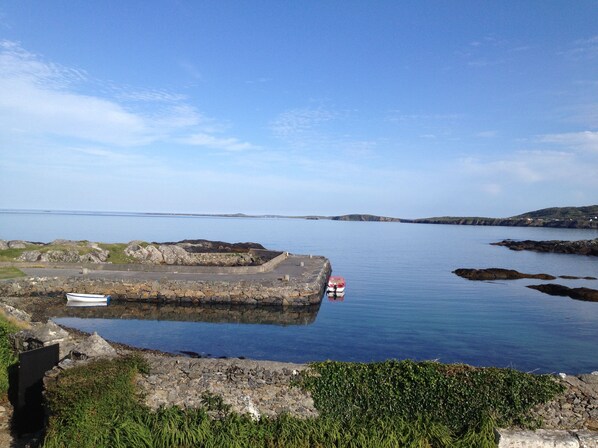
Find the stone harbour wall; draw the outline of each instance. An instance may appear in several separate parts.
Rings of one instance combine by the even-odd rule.
[[[125,279],[93,278],[84,276],[68,277],[43,277],[23,278],[0,282],[0,296],[8,297],[13,296],[63,296],[69,292],[100,294],[108,294],[117,300],[124,300],[148,302],[183,303],[218,303],[260,305],[299,306],[314,305],[320,303],[326,287],[326,283],[331,271],[330,263],[325,259],[318,274],[306,282],[300,277],[291,277],[285,282],[284,278],[266,281],[237,280],[233,281],[209,281],[173,279],[145,280],[133,277]]]

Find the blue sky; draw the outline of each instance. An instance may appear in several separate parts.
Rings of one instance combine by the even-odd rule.
[[[507,216],[550,206],[598,204],[598,1],[252,1],[162,1],[42,2],[9,0],[0,4],[0,197],[0,208],[222,213],[328,214],[369,213],[408,218],[447,215]]]

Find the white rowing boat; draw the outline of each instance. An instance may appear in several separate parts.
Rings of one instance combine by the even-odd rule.
[[[68,303],[69,302],[96,303],[108,303],[110,299],[109,295],[94,294],[74,293],[66,293]]]

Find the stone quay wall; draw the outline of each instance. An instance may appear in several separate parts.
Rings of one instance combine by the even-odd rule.
[[[235,280],[212,280],[166,279],[153,280],[133,277],[122,278],[78,276],[64,277],[60,276],[24,278],[0,281],[0,296],[8,297],[13,296],[63,296],[69,292],[100,294],[109,294],[113,299],[146,302],[179,303],[210,303],[291,306],[306,306],[320,303],[326,288],[327,280],[331,272],[331,266],[327,259],[322,258],[318,271],[309,278],[291,276],[268,280],[261,280],[257,277],[239,278]]]

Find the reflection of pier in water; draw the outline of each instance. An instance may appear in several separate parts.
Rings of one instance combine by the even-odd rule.
[[[185,305],[111,301],[108,306],[98,307],[68,307],[64,299],[48,298],[29,298],[19,300],[19,308],[31,313],[36,317],[36,313],[42,313],[47,317],[65,317],[115,319],[127,319],[221,323],[265,324],[286,326],[293,325],[309,325],[315,321],[320,305],[293,307],[261,306],[220,304]]]

